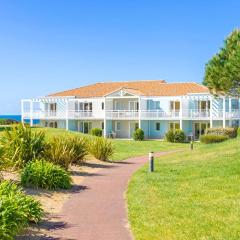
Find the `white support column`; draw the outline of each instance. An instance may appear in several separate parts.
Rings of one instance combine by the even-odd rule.
[[[141,130],[141,97],[139,97],[138,101],[139,99],[139,111],[138,109],[139,118],[138,116],[139,127]]]
[[[213,98],[211,95],[210,100],[210,110],[209,108],[210,112],[210,128],[214,127],[213,126]]]
[[[69,101],[67,98],[66,103],[66,129],[68,132],[69,128]]]
[[[228,98],[229,102],[229,127],[233,126],[232,125],[232,119],[231,121],[232,117],[232,101],[231,97]]]
[[[30,125],[32,128],[33,124],[33,102],[34,101],[30,100]]]
[[[107,135],[107,127],[106,112],[106,97],[104,97],[104,110],[103,108],[104,112],[104,124],[103,135],[106,139]]]
[[[21,121],[23,125],[24,122],[24,100],[21,100]]]
[[[181,96],[180,101],[180,113],[179,111],[180,119],[180,129],[183,130],[183,101],[181,100],[183,100]]]
[[[223,128],[227,127],[226,126],[226,99],[224,95],[223,100]]]

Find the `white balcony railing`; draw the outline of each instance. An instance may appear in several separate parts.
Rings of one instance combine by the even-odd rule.
[[[70,111],[68,112],[68,116],[70,119],[74,119],[89,118],[93,118],[94,116],[93,117],[93,112],[88,110],[89,111]]]
[[[134,110],[106,110],[106,118],[109,119],[137,119],[139,116],[139,112]]]
[[[35,110],[33,111],[25,111],[23,114],[23,118],[28,119],[32,118],[35,119],[66,119],[67,116],[69,120],[70,119],[91,119],[95,118],[104,119],[104,113],[97,114],[91,111],[81,111],[69,110],[67,115],[65,111],[49,111]],[[210,120],[211,115],[209,110],[201,110],[183,109],[182,116],[180,111],[172,111],[150,110],[141,110],[141,119],[180,119],[181,117],[184,119],[203,119]],[[139,111],[135,110],[106,110],[106,119],[135,119],[135,120],[139,118]],[[226,119],[240,119],[240,110],[233,110],[230,112],[226,112],[225,115]],[[217,120],[218,118],[219,120],[223,119],[223,110],[212,110],[212,118]]]
[[[141,113],[141,118],[146,119],[152,119],[169,118],[176,118],[180,117],[180,111],[171,111],[167,112],[158,110],[142,110]]]
[[[210,111],[208,110],[199,110],[187,109],[185,110],[184,108],[183,113],[183,117],[186,118],[210,118]]]

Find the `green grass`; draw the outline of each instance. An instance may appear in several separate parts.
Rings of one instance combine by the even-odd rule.
[[[155,141],[143,141],[123,140],[115,139],[111,141],[113,141],[113,145],[115,150],[115,152],[111,160],[114,161],[119,161],[124,160],[130,157],[145,155],[147,155],[149,151],[159,152],[162,151],[167,151],[179,149],[187,149],[189,148],[188,144],[168,143],[169,142]],[[84,134],[72,131],[66,131],[65,129],[43,128],[33,128],[34,131],[45,130],[47,139],[48,139],[55,136],[70,136],[74,134],[75,135],[82,135]]]
[[[189,148],[189,144],[175,143],[170,143],[162,141],[147,140],[145,141],[124,140],[123,140],[113,140],[115,149],[115,153],[112,160],[117,161],[127,159],[127,158],[137,156],[147,155],[150,151],[157,152],[167,151],[181,149],[187,149]]]
[[[231,239],[240,239],[240,139],[235,139],[221,143],[208,145],[198,144],[193,151],[187,150],[156,159],[156,171],[151,174],[147,172],[147,165],[134,174],[130,182],[127,193],[127,197],[130,223],[136,240],[175,239],[183,240],[214,239],[222,240]]]

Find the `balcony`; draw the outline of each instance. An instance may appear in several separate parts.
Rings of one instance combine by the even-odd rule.
[[[180,111],[168,111],[168,112],[156,110],[145,110],[141,111],[141,118],[144,119],[160,119],[175,118],[179,118],[180,116]]]
[[[93,116],[93,112],[89,110],[83,111],[71,111],[71,109],[68,113],[68,118],[71,119],[87,119],[95,117]]]
[[[135,120],[139,118],[139,112],[136,110],[106,110],[106,119],[120,119],[124,120],[127,119],[131,119]]]

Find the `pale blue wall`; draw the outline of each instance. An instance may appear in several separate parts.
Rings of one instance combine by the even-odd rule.
[[[169,121],[163,121],[147,120],[142,120],[141,123],[141,127],[143,130],[145,134],[145,138],[154,139],[159,139],[164,138],[165,134],[167,131],[169,127]],[[159,122],[160,122],[160,131],[157,131],[156,128],[156,123]]]
[[[162,120],[158,121],[152,120],[142,120],[141,123],[141,127],[143,130],[145,134],[145,138],[154,139],[160,139],[164,138],[165,135],[169,128],[169,123],[173,121],[166,121]],[[193,133],[192,121],[183,121],[183,130],[187,136]],[[160,122],[160,131],[157,131],[156,128],[156,123],[159,122]]]
[[[69,130],[73,131],[77,131],[77,125],[75,120],[69,120],[68,124]]]

